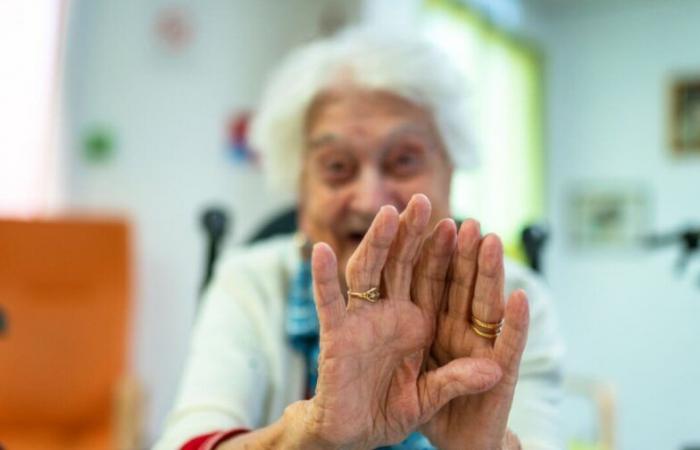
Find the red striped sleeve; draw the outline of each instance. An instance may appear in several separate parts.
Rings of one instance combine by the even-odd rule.
[[[213,432],[195,437],[186,442],[179,450],[213,450],[217,445],[230,438],[247,432],[251,430],[240,428],[218,432]]]

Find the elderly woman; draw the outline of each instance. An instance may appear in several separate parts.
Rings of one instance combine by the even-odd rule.
[[[481,236],[478,222],[468,219],[458,228],[449,216],[450,181],[454,166],[471,164],[473,150],[465,130],[465,99],[460,79],[439,53],[421,41],[392,38],[357,29],[293,52],[272,79],[253,126],[253,140],[274,180],[298,192],[301,239],[277,238],[228,255],[219,263],[198,319],[179,395],[157,449],[319,448],[466,449],[559,449],[556,410],[561,346],[544,290],[526,269],[504,260],[501,241],[494,235]]]

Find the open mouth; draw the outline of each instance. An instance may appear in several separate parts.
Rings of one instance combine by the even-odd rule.
[[[362,240],[364,236],[365,232],[354,231],[349,233],[348,234],[348,240],[352,242],[355,245],[359,245],[359,244]]]

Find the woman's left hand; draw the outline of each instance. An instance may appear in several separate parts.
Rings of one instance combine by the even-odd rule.
[[[451,228],[439,225],[425,243],[416,271],[412,297],[420,299],[431,299],[437,323],[435,337],[425,362],[426,370],[433,370],[460,358],[485,358],[499,364],[503,374],[501,380],[491,389],[482,393],[455,398],[444,406],[421,430],[440,449],[462,449],[466,447],[473,450],[520,449],[519,440],[506,427],[517,379],[520,360],[526,342],[529,318],[528,305],[525,292],[521,290],[515,291],[506,304],[504,296],[504,280],[503,249],[500,239],[494,235],[488,235],[482,239],[477,221],[469,220],[463,223],[457,235],[454,223]],[[483,328],[480,336],[472,327],[474,317],[483,322],[495,324],[503,321],[502,331],[499,336],[485,337],[494,334]]]

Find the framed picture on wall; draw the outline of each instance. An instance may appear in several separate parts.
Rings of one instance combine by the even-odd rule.
[[[700,74],[696,78],[677,81],[673,86],[671,92],[671,143],[675,154],[682,155],[692,154],[700,156]]]
[[[626,182],[618,180],[598,180],[578,183],[570,187],[567,199],[567,223],[569,242],[574,248],[582,250],[627,250],[637,248],[648,233],[648,226],[650,222],[650,201],[647,187],[639,182]]]

